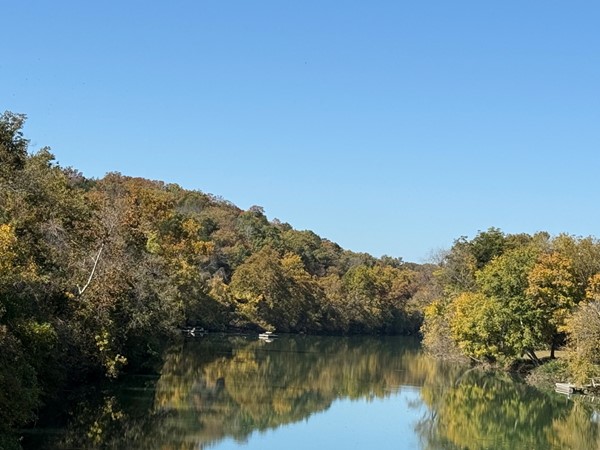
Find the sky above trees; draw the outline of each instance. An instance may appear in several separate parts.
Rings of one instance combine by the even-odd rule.
[[[61,165],[78,167],[87,177],[101,177],[108,171],[163,180],[222,196],[245,209],[255,204],[263,206],[268,217],[314,231],[352,250],[403,257],[410,261],[423,261],[432,249],[451,246],[453,239],[495,226],[509,233],[544,231],[600,236],[598,199],[600,60],[599,6],[594,2],[428,2],[230,2],[120,2],[30,1],[3,5],[5,56],[0,64],[0,109],[29,115],[24,134],[31,139],[31,151],[49,144]]]

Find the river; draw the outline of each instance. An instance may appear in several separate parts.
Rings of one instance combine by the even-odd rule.
[[[473,369],[467,366],[436,361],[424,354],[416,340],[402,337],[338,337],[282,336],[270,342],[260,341],[256,336],[211,335],[183,342],[166,353],[159,376],[132,376],[73,403],[68,412],[59,416],[68,419],[65,424],[41,427],[25,432],[24,449],[77,449],[81,448],[258,450],[279,449],[576,449],[600,449],[600,432],[598,416],[588,403],[573,401],[557,394],[540,392],[506,373]]]

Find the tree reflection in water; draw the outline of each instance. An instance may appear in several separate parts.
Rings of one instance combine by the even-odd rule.
[[[228,437],[243,443],[253,432],[267,430],[303,420],[317,412],[327,410],[336,399],[362,399],[391,397],[407,386],[420,388],[422,405],[413,405],[415,411],[425,404],[427,412],[414,427],[424,449],[553,449],[600,449],[598,425],[589,406],[539,392],[505,374],[471,369],[461,365],[440,363],[424,355],[414,339],[387,337],[282,337],[269,344],[237,336],[220,336],[187,342],[167,353],[160,378],[134,384],[121,383],[118,389],[104,394],[99,402],[83,402],[75,410],[72,421],[60,435],[30,444],[31,448],[81,448],[180,449],[205,448]]]

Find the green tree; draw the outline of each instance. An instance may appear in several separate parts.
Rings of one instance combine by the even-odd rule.
[[[532,246],[528,246],[507,252],[493,260],[480,271],[477,276],[477,283],[481,294],[492,302],[502,323],[503,337],[502,345],[498,346],[501,355],[510,359],[525,353],[536,361],[535,349],[543,342],[542,331],[546,317],[541,316],[533,301],[526,294],[529,273],[537,260],[540,250]]]
[[[555,350],[562,341],[565,322],[575,304],[575,282],[572,273],[572,261],[557,252],[542,254],[530,271],[528,277],[528,286],[525,293],[531,299],[533,306],[539,314],[539,318],[542,338],[547,344],[551,352],[551,358],[554,358]]]
[[[17,170],[23,169],[27,158],[28,140],[23,137],[22,128],[27,117],[22,114],[16,114],[6,111],[0,117],[0,177],[5,183],[11,179],[8,175]],[[9,187],[6,183],[3,187],[7,188]]]
[[[468,244],[470,252],[475,257],[477,269],[480,269],[486,265],[496,257],[501,255],[504,251],[506,244],[506,237],[502,231],[497,228],[492,227],[485,231],[480,231]]]
[[[464,354],[478,361],[485,360],[490,361],[505,360],[519,356],[523,348],[515,347],[513,342],[509,341],[510,337],[507,333],[512,332],[511,328],[513,324],[509,313],[502,308],[502,303],[481,293],[467,293],[460,294],[453,303],[454,311],[450,325],[451,334],[453,339]]]
[[[446,295],[452,296],[464,291],[471,291],[475,289],[475,275],[477,268],[477,261],[475,257],[471,252],[466,238],[462,237],[455,241],[451,250],[442,255],[438,270],[434,273],[444,290]]]
[[[585,298],[587,286],[589,281],[592,276],[600,272],[600,243],[597,238],[589,237],[583,238],[579,237],[575,237],[565,234],[561,234],[555,238],[552,242],[555,251],[559,253],[571,261],[571,271],[574,277],[575,289],[575,303]]]
[[[577,382],[588,382],[590,377],[600,377],[600,274],[596,274],[590,278],[585,300],[580,303],[568,319],[565,328],[568,335],[568,346],[570,350],[568,358],[570,370]]]

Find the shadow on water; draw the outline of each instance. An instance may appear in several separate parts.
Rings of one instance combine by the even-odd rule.
[[[418,388],[422,408],[415,408],[414,430],[423,449],[546,448],[598,449],[599,445],[598,425],[590,408],[584,404],[575,404],[561,397],[543,394],[504,374],[470,369],[460,365],[439,363],[424,355],[416,340],[396,337],[331,337],[285,336],[268,343],[244,336],[212,336],[187,342],[166,353],[160,377],[132,377],[109,390],[105,390],[82,400],[70,411],[68,424],[60,429],[42,429],[26,433],[25,448],[69,449],[78,448],[179,449],[206,448],[228,438],[244,443],[255,431],[273,430],[308,418],[318,412],[327,411],[337,399],[390,399],[407,387]]]

